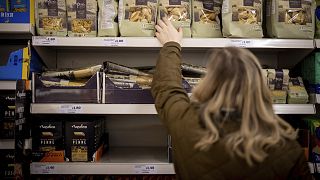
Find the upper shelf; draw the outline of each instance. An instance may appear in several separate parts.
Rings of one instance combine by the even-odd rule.
[[[5,81],[1,80],[0,83],[0,90],[15,90],[16,88],[16,81]]]
[[[315,42],[316,48],[320,48],[320,39],[316,39],[314,40]]]
[[[31,38],[35,33],[35,28],[29,23],[0,23],[0,37],[3,39],[10,39]]]
[[[32,103],[31,106],[31,113],[36,114],[157,114],[154,104],[63,104],[43,103],[45,104],[37,103]],[[274,104],[273,106],[276,114],[315,114],[315,106],[312,104]]]
[[[32,41],[33,46],[42,46],[65,47],[133,47],[137,48],[142,47],[161,47],[161,45],[156,38],[152,37],[88,37],[84,38],[76,37],[55,37],[37,36],[33,36]],[[242,39],[220,38],[185,38],[182,42],[182,47],[193,48],[217,48],[230,46],[250,48],[268,48],[272,49],[277,48],[285,48],[314,49],[314,40],[296,39],[270,39],[266,38],[260,39]]]

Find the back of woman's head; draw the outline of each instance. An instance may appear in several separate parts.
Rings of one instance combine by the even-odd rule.
[[[225,136],[227,148],[231,154],[235,154],[245,159],[250,166],[255,162],[262,162],[267,156],[266,152],[268,148],[283,142],[285,138],[292,139],[296,138],[296,133],[289,124],[274,114],[269,91],[264,81],[261,67],[258,60],[249,50],[238,48],[229,47],[217,51],[212,54],[207,65],[208,72],[201,83],[193,90],[193,100],[201,104],[202,108],[202,119],[208,133],[196,144],[196,148],[204,149],[208,149],[211,145],[219,140],[221,136],[217,124],[222,124],[226,121],[240,121],[240,128]]]

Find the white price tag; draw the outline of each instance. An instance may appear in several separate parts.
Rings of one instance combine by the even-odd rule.
[[[83,106],[81,105],[71,104],[67,104],[65,105],[61,105],[59,109],[60,114],[61,113],[68,114],[75,114],[82,113],[83,111]]]
[[[230,42],[230,46],[237,47],[242,47],[244,48],[249,47],[253,47],[253,43],[252,40],[244,39],[246,40],[236,39],[232,40],[231,38]]]
[[[34,169],[30,170],[35,174],[56,174],[55,171],[56,167],[53,165],[47,164],[49,165],[34,165],[33,167]]]
[[[34,40],[34,44],[37,45],[56,45],[57,43],[57,38],[55,37],[44,37],[38,36],[33,39]]]
[[[125,39],[123,38],[107,38],[103,39],[103,44],[106,46],[126,46],[127,44]]]
[[[154,165],[135,165],[134,168],[134,172],[137,174],[155,174],[156,172],[156,166]]]

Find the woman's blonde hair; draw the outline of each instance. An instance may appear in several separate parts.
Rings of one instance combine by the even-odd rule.
[[[249,50],[238,48],[229,47],[217,51],[212,54],[207,65],[208,71],[203,80],[193,91],[193,95],[192,100],[202,105],[202,119],[207,131],[206,135],[194,146],[202,150],[210,149],[208,148],[220,139],[219,129],[217,123],[221,125],[226,121],[231,120],[240,120],[240,128],[226,136],[226,146],[231,155],[235,154],[242,158],[244,158],[249,165],[253,165],[256,162],[262,162],[267,156],[267,149],[277,144],[283,143],[285,139],[295,139],[297,134],[295,130],[286,122],[274,113],[270,93],[265,83],[260,64],[258,60]],[[229,118],[231,114],[237,114],[239,118]]]

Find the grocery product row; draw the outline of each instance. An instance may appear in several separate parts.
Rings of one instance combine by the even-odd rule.
[[[184,37],[203,37],[210,38],[229,37],[252,38],[272,37],[279,38],[290,38],[313,39],[315,34],[315,13],[316,5],[315,1],[302,0],[298,0],[294,2],[283,0],[268,0],[264,1],[260,0],[256,1],[219,0],[215,1],[185,0],[174,1],[166,0],[145,0],[141,1],[123,0],[118,1],[90,0],[76,1],[78,0],[59,0],[55,1],[41,0],[35,0],[35,7],[36,27],[38,35],[47,36],[91,37],[99,36],[146,37],[155,37],[155,25],[159,19],[166,17],[172,22],[174,26],[182,28]]]

